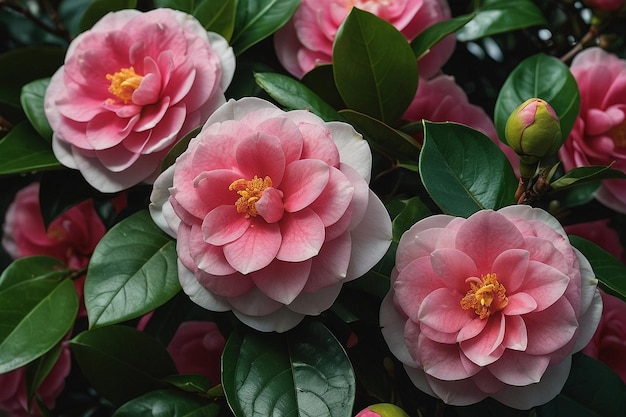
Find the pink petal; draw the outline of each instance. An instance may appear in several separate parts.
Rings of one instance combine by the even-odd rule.
[[[460,343],[460,342],[471,339],[481,333],[487,324],[489,320],[481,319],[478,315],[474,314],[474,318],[466,323],[456,336],[456,341]]]
[[[255,204],[255,208],[261,217],[268,223],[274,223],[280,221],[283,217],[284,212],[283,197],[283,192],[275,188],[271,187],[264,190],[262,196]]]
[[[179,226],[179,232],[177,244],[177,252],[182,259],[181,253],[188,253],[197,268],[211,275],[230,275],[236,271],[230,264],[224,256],[222,248],[207,244],[203,238],[200,225],[193,224],[188,233],[184,231],[187,229]]]
[[[261,133],[257,133],[242,140],[236,150],[236,157],[238,166],[245,179],[252,179],[256,174],[260,179],[269,176],[272,180],[275,187],[281,184],[285,170],[285,157],[279,142],[277,138]]]
[[[161,101],[152,105],[146,105],[142,110],[141,117],[137,123],[134,127],[134,131],[143,131],[151,129],[155,127],[161,120],[170,107],[170,101],[168,97],[164,97]]]
[[[335,284],[318,290],[313,292],[302,291],[295,300],[288,305],[288,308],[293,311],[301,314],[312,315],[318,315],[331,307],[339,294],[342,287],[342,283],[337,283]]]
[[[447,288],[440,288],[435,290],[424,298],[419,309],[418,317],[419,321],[434,329],[443,333],[456,333],[470,321],[474,318],[475,314],[473,310],[465,310],[461,307],[460,302],[462,295]]]
[[[286,305],[291,303],[302,291],[308,278],[311,266],[311,260],[300,262],[284,262],[276,260],[265,268],[251,273],[252,279],[259,290],[272,299]]]
[[[341,171],[333,167],[330,167],[328,183],[317,199],[311,203],[310,207],[322,220],[326,227],[336,223],[347,211],[354,194],[354,188],[352,184]]]
[[[472,259],[463,252],[453,248],[442,248],[433,250],[430,258],[433,270],[439,277],[442,283],[449,289],[463,296],[470,290],[470,285],[465,280],[470,277],[476,277],[478,273],[476,265]]]
[[[477,265],[479,274],[491,273],[494,262],[500,253],[508,249],[522,248],[524,241],[522,235],[512,222],[499,213],[488,210],[481,210],[471,216],[463,223],[456,236],[456,247],[471,257]]]
[[[280,245],[280,249],[276,255],[276,259],[292,262],[300,262],[313,257],[319,253],[325,238],[324,230],[324,226],[320,218],[311,209],[305,209],[294,213],[286,213],[280,223],[280,233],[282,237],[282,241]]]
[[[248,229],[253,222],[242,214],[237,212],[233,206],[222,205],[212,210],[204,217],[202,224],[202,233],[204,241],[210,245],[221,246],[232,242],[241,237]]]
[[[241,273],[246,274],[258,270],[267,266],[276,256],[281,245],[281,233],[278,224],[275,223],[269,224],[263,221],[254,221],[242,236],[233,242],[226,244],[223,248],[225,257],[231,266]]]
[[[153,63],[153,67],[149,69],[141,81],[138,88],[132,93],[132,102],[137,105],[144,106],[152,104],[157,102],[161,92],[162,81],[158,68],[152,59],[146,56],[146,61],[149,60]],[[167,100],[169,104],[169,97],[163,97],[168,99]]]
[[[569,343],[576,332],[578,325],[573,308],[565,298],[561,298],[555,303],[547,309],[537,313],[528,314],[523,317],[526,324],[528,336],[528,346],[525,352],[535,355],[541,355],[550,354]]]
[[[422,366],[425,373],[435,378],[443,380],[459,380],[468,378],[480,371],[481,367],[461,359],[462,353],[456,344],[449,345],[434,342],[425,337],[421,337],[419,343],[419,349]],[[465,369],[467,365],[470,369]]]
[[[393,285],[396,296],[396,301],[408,317],[415,322],[419,322],[419,312],[422,301],[432,292],[442,287],[441,282],[432,270],[430,259],[423,257],[415,260],[409,264],[401,271]]]
[[[92,120],[88,122],[86,131],[87,139],[92,148],[97,150],[108,149],[118,144],[128,136],[131,132],[133,127],[139,118],[136,116],[130,119],[123,119],[118,117],[114,114],[106,112],[96,115]]]
[[[605,133],[619,123],[615,123],[612,119],[609,114],[601,110],[592,108],[588,110],[585,119],[586,123],[585,128],[585,133],[591,136],[599,135]]]
[[[524,282],[521,287],[520,290],[534,298],[537,305],[536,311],[540,311],[550,306],[563,296],[570,280],[568,276],[562,273],[548,265],[534,261],[530,261],[528,268],[527,275]]]
[[[477,387],[474,383],[472,378],[454,381],[446,381],[426,375],[426,378],[430,387],[436,396],[442,399],[447,404],[461,406],[474,404],[479,402],[488,396],[488,395]]]
[[[505,320],[504,315],[497,313],[484,320],[489,320],[482,332],[477,336],[472,339],[467,340],[460,343],[461,348],[465,355],[473,362],[480,366],[485,366],[498,360],[503,354],[505,349],[502,343],[505,333]]]
[[[502,344],[508,349],[523,351],[527,348],[528,341],[526,325],[522,317],[518,316],[505,316],[506,325],[505,336]]]
[[[350,236],[347,232],[342,235],[330,241],[326,241],[323,245],[318,255],[312,259],[313,262],[309,278],[304,289],[305,291],[314,292],[326,287],[337,284],[346,278],[352,248]]]
[[[276,332],[281,333],[291,329],[298,325],[303,320],[305,316],[290,310],[285,307],[283,307],[269,314],[262,316],[254,316],[243,314],[242,312],[234,310],[233,313],[241,322],[261,332]]]
[[[456,344],[457,340],[457,333],[443,333],[428,326],[423,323],[420,323],[420,333],[432,341],[444,344]]]
[[[508,300],[508,304],[502,311],[503,314],[510,316],[520,315],[529,313],[533,311],[537,308],[537,304],[534,298],[528,294],[521,292],[514,293],[516,294],[507,295]]]
[[[318,160],[297,160],[286,166],[284,177],[280,187],[284,194],[284,206],[286,211],[293,212],[301,210],[309,205],[318,198],[328,183],[330,174],[328,165]]]
[[[268,297],[257,288],[256,287],[242,295],[237,297],[231,297],[227,300],[232,304],[234,310],[250,316],[263,316],[279,310],[283,305],[279,302]]]
[[[217,295],[224,297],[233,297],[242,295],[254,288],[254,283],[250,277],[235,273],[228,275],[212,275],[200,271],[197,275],[198,282],[208,290]]]
[[[498,255],[493,264],[492,272],[496,274],[498,281],[505,287],[508,296],[518,290],[525,277],[528,266],[530,255],[528,251],[521,249],[509,249]]]
[[[550,357],[546,355],[537,356],[513,350],[506,350],[500,359],[488,366],[489,371],[497,378],[508,385],[519,386],[524,386],[539,382],[550,362]]]
[[[335,144],[331,138],[331,132],[324,126],[320,124],[315,124],[303,122],[298,125],[304,139],[301,159],[315,159],[320,160],[331,166],[338,167],[340,159],[338,150]],[[290,114],[290,118],[298,115],[296,114]]]
[[[285,157],[286,166],[299,159],[302,152],[303,142],[302,136],[298,127],[293,121],[285,117],[273,117],[263,121],[256,126],[255,130],[277,137],[280,141]]]
[[[230,205],[236,212],[235,203],[240,196],[235,191],[229,190],[229,186],[235,181],[240,179],[239,174],[231,170],[219,169],[220,170],[205,171],[201,172],[197,177],[191,180],[193,188],[189,189],[188,184],[185,184],[185,190],[176,194],[176,199],[182,207],[199,218],[203,218],[206,213],[221,205]]]

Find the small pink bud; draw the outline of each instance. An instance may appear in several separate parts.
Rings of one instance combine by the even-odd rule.
[[[406,412],[397,406],[389,403],[381,403],[369,406],[358,413],[355,417],[409,417]]]

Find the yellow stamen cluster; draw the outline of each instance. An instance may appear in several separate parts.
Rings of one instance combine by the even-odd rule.
[[[114,74],[107,74],[106,77],[111,83],[108,89],[111,93],[121,100],[126,104],[132,102],[132,96],[134,92],[139,86],[143,77],[135,72],[133,67],[122,68],[122,69]]]
[[[620,147],[626,147],[626,121],[612,128],[608,133],[609,137],[613,139],[615,146]]]
[[[492,314],[505,308],[508,303],[508,299],[505,294],[506,290],[504,286],[498,282],[495,272],[490,274],[482,275],[481,278],[475,277],[467,278],[465,282],[470,283],[470,289],[460,302],[462,308],[466,310],[474,309],[477,315],[483,320]]]
[[[239,179],[230,184],[229,189],[231,191],[235,191],[240,195],[239,199],[235,202],[235,206],[238,212],[246,215],[246,217],[254,217],[259,214],[255,207],[256,202],[261,198],[264,190],[272,186],[272,180],[268,175],[263,179],[259,178],[255,175],[252,180]]]

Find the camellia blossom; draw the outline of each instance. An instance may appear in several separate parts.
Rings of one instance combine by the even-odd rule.
[[[196,138],[192,139],[186,151],[155,182],[151,200],[152,217],[159,226],[177,238],[177,251],[179,258],[179,278],[184,291],[198,304],[212,311],[233,311],[238,318],[255,329],[263,331],[285,331],[295,326],[306,315],[317,315],[331,306],[344,283],[363,275],[382,258],[391,243],[391,222],[386,209],[368,186],[372,157],[368,144],[350,125],[339,122],[325,122],[308,111],[282,111],[269,102],[254,97],[229,101],[212,115]]]
[[[42,414],[35,398],[29,404],[28,399],[26,367],[22,367],[0,375],[0,415],[14,417],[42,416]],[[61,393],[65,386],[65,380],[69,373],[71,368],[71,362],[70,351],[68,345],[64,344],[61,350],[60,356],[50,371],[37,390],[36,395],[48,409],[53,409],[57,398]]]
[[[318,65],[332,63],[332,48],[337,31],[353,7],[367,11],[389,22],[410,41],[427,28],[435,23],[449,19],[451,15],[447,0],[399,0],[384,2],[373,0],[302,0],[292,19],[274,35],[274,44],[278,59],[287,70],[299,79]],[[433,76],[450,57],[454,49],[456,41],[453,36],[448,36],[434,46],[427,54],[420,58],[419,65],[420,74],[427,78]]]
[[[393,353],[403,364],[412,381],[419,389],[452,405],[470,405],[490,396],[511,407],[525,409],[547,402],[559,393],[569,375],[572,354],[582,349],[591,338],[600,320],[602,305],[594,274],[587,259],[572,246],[557,220],[541,209],[519,204],[497,210],[482,210],[466,219],[445,215],[436,215],[421,220],[404,233],[399,243],[391,289],[381,305],[380,320],[384,337]]]
[[[195,128],[201,126],[215,109],[225,102],[224,91],[232,79],[235,65],[234,54],[224,38],[214,33],[208,33],[196,19],[185,13],[169,9],[158,9],[143,13],[129,9],[107,14],[90,29],[76,37],[69,46],[64,64],[52,77],[45,96],[45,112],[53,131],[53,150],[59,161],[67,167],[78,169],[92,186],[102,192],[116,192],[140,183],[153,181],[159,173],[162,160],[178,140]]]
[[[604,11],[610,12],[612,11],[616,11],[620,9],[624,6],[625,2],[624,0],[583,0],[583,3],[589,7],[599,10]]]
[[[220,383],[221,377],[220,365],[221,363],[221,357],[225,344],[225,339],[214,322],[200,321],[186,321],[181,323],[169,344],[167,350],[171,356],[179,373],[184,374],[199,374],[208,377],[212,384],[216,385]]]
[[[39,200],[39,183],[32,183],[18,192],[7,211],[4,222],[2,244],[9,255],[14,259],[22,257],[38,255],[50,256],[58,259],[69,267],[76,269],[86,267],[97,244],[107,231],[95,209],[92,200],[86,200],[67,210],[51,222],[47,229],[42,218]]]
[[[559,151],[559,156],[566,170],[591,165],[609,165],[614,162],[613,168],[626,172],[626,96],[623,92],[626,85],[626,61],[597,47],[593,47],[584,50],[575,57],[571,65],[570,70],[577,82],[580,95],[580,110],[579,115],[569,136]],[[603,180],[595,196],[601,203],[614,210],[626,213],[626,181],[617,179]]]

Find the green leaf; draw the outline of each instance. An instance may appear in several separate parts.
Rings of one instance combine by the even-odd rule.
[[[419,165],[422,181],[430,196],[445,213],[457,216],[467,217],[480,209],[497,209],[513,203],[513,198],[518,181],[506,157],[493,141],[482,133],[463,125],[452,123],[432,123],[424,121],[424,143],[419,160]]]
[[[211,31],[220,34],[229,42],[234,32],[237,2],[236,0],[221,0],[219,1],[211,0],[200,1],[193,12],[193,15],[197,18],[207,31]]]
[[[338,112],[354,126],[356,130],[366,137],[372,146],[381,150],[399,160],[409,163],[416,163],[418,158],[419,145],[415,139],[399,130],[395,129],[381,121],[362,113],[357,112],[353,110],[342,110]]]
[[[180,289],[177,273],[177,260],[175,242],[155,225],[146,209],[125,219],[110,230],[98,244],[92,256],[85,283],[84,292],[85,302],[91,328],[117,323],[138,317],[155,309],[173,297]]]
[[[590,263],[597,279],[599,280],[599,286],[608,293],[617,296],[626,301],[626,266],[620,261],[594,243],[581,237],[570,235],[569,237],[571,244],[579,250],[587,259]]]
[[[431,215],[432,213],[421,200],[419,197],[414,197],[405,201],[405,208],[392,220],[393,241],[399,242],[402,234],[420,220]]]
[[[535,26],[547,25],[547,22],[540,9],[530,0],[484,0],[481,6],[476,10],[477,14],[473,19],[458,31],[457,36],[458,40],[464,42],[500,33],[508,32]]]
[[[51,76],[63,63],[65,52],[64,48],[52,47],[27,47],[15,49],[0,55],[0,103],[5,103],[17,108],[21,106],[20,98],[22,87],[32,81]]]
[[[246,328],[232,333],[227,342],[222,359],[222,375],[224,391],[228,402],[235,416],[240,417],[256,415],[261,416],[277,415],[347,417],[351,416],[355,390],[355,383],[353,370],[342,346],[327,328],[318,322],[312,321],[303,323],[291,331],[284,334],[270,333],[260,333]]]
[[[436,44],[448,35],[457,31],[465,25],[475,17],[475,13],[472,14],[464,15],[449,19],[444,21],[438,22],[427,28],[416,37],[411,43],[411,47],[417,59],[426,53]]]
[[[234,32],[230,43],[234,50],[236,55],[240,55],[251,46],[271,35],[286,23],[291,17],[300,4],[300,0],[250,0],[246,1],[238,1],[236,19]]]
[[[83,332],[79,334],[70,341],[70,347],[81,370],[94,389],[101,395],[116,405],[120,405],[134,398],[154,390],[167,388],[167,384],[160,379],[177,373],[175,366],[165,347],[152,337],[131,327],[116,325],[112,325]]]
[[[562,391],[554,400],[542,406],[537,407],[537,416],[611,417],[622,415],[626,406],[626,385],[611,369],[602,363],[580,353],[572,356],[572,367],[568,378]]]
[[[164,378],[163,380],[168,383],[175,387],[187,392],[198,393],[207,393],[213,386],[210,380],[206,376],[197,374],[185,374],[183,375],[174,375]]]
[[[387,123],[394,122],[400,118],[413,99],[417,88],[418,79],[417,62],[414,54],[406,38],[394,27],[389,23],[368,12],[354,7],[337,32],[333,48],[333,69],[336,86],[347,106],[351,109],[368,115]]]
[[[28,365],[26,369],[26,375],[27,397],[29,401],[33,399],[37,391],[50,372],[56,364],[64,348],[63,341],[54,346],[51,350]]]
[[[45,79],[36,80],[25,85],[22,89],[20,100],[23,109],[28,119],[37,132],[45,139],[49,142],[51,142],[53,132],[46,117],[44,110],[44,99],[46,90],[51,78],[43,78]]]
[[[287,109],[292,109],[309,110],[326,121],[340,120],[344,119],[334,109],[307,87],[298,81],[288,76],[275,73],[256,73],[255,76],[256,83],[271,96],[275,100]]]
[[[553,190],[560,190],[573,185],[583,184],[589,182],[593,182],[604,179],[626,179],[626,174],[619,170],[613,169],[609,166],[588,166],[584,167],[574,168],[561,177],[550,184]]]
[[[494,121],[500,140],[505,141],[504,129],[509,115],[522,103],[528,99],[536,97],[548,102],[560,118],[562,137],[567,138],[578,115],[580,104],[580,99],[576,81],[566,65],[555,58],[544,54],[537,54],[522,61],[511,73],[506,80],[499,93],[495,106]]]
[[[154,8],[169,8],[182,11],[189,14],[193,13],[196,0],[154,0]]]
[[[31,280],[60,278],[67,274],[69,270],[66,267],[61,261],[55,258],[46,256],[30,256],[17,259],[10,264],[0,275],[0,291],[3,291],[14,285],[19,284]]]
[[[0,140],[0,175],[5,175],[60,168],[62,166],[54,155],[50,143],[46,142],[41,136],[26,120],[13,127],[7,135]]]
[[[61,281],[57,279],[39,279],[26,281],[11,286],[0,293],[0,374],[16,369],[38,358],[50,350],[66,335],[73,325],[78,309],[79,301],[73,282],[67,278]]]
[[[219,417],[220,407],[210,399],[174,390],[158,390],[147,393],[124,404],[111,417]]]
[[[126,9],[134,9],[137,5],[137,0],[93,0],[84,13],[82,17],[79,25],[81,32],[83,32],[89,29],[104,16],[110,12]]]

